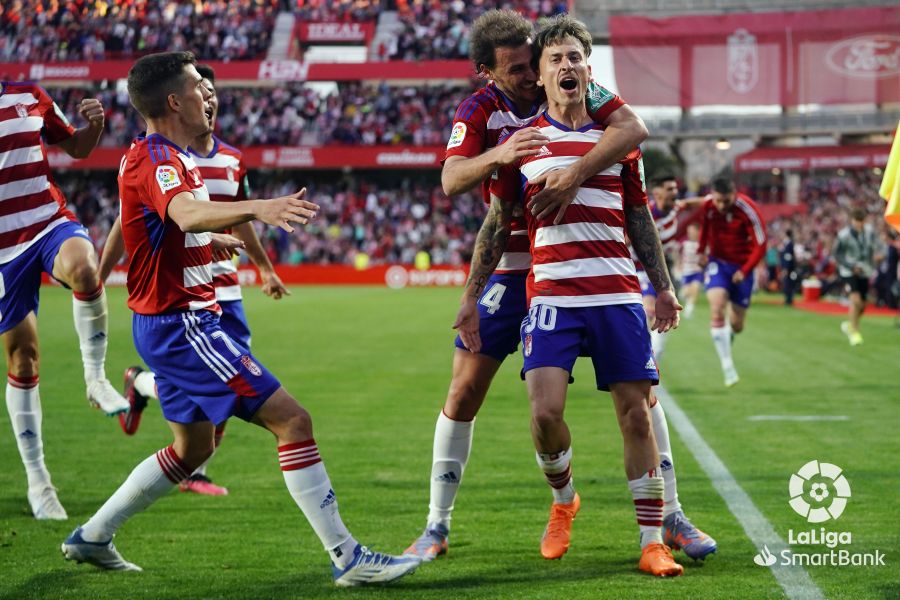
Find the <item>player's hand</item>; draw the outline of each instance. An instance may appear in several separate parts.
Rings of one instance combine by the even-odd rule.
[[[105,120],[105,114],[103,106],[99,99],[90,98],[86,98],[81,101],[79,108],[79,113],[89,124],[92,128],[103,128]]]
[[[481,342],[479,330],[480,324],[480,319],[477,307],[477,303],[474,298],[468,297],[462,302],[452,329],[458,330],[460,338],[464,345],[470,352],[475,353],[479,352],[481,348]]]
[[[704,254],[700,254],[698,257],[698,264],[701,268],[705,268],[708,264],[709,260],[708,256]]]
[[[679,312],[683,309],[676,296],[670,289],[661,293],[657,297],[655,307],[655,320],[651,329],[664,333],[678,327],[680,320]]]
[[[278,275],[273,271],[261,271],[262,287],[262,291],[265,295],[277,300],[281,299],[285,295],[291,295],[291,292],[287,289]]]
[[[498,162],[502,165],[508,165],[513,163],[519,159],[527,156],[539,154],[541,147],[549,141],[548,137],[540,133],[539,129],[535,127],[529,127],[518,130],[514,133],[502,144],[496,147],[498,154]]]
[[[557,225],[561,222],[567,208],[575,199],[580,183],[572,179],[570,169],[558,169],[549,172],[529,182],[530,185],[544,185],[544,187],[529,200],[527,207],[537,219],[547,218],[556,211],[553,223]]]
[[[237,250],[246,248],[244,242],[236,237],[229,234],[210,233],[212,240],[211,244],[214,251],[226,251],[232,254],[236,254]]]
[[[738,270],[733,274],[732,278],[732,282],[736,284],[738,284],[744,281],[745,277],[744,273],[740,270]]]
[[[319,206],[306,200],[306,188],[302,188],[299,192],[292,195],[262,201],[257,204],[256,215],[257,219],[269,225],[276,226],[290,233],[294,231],[290,223],[307,224],[316,217]]]

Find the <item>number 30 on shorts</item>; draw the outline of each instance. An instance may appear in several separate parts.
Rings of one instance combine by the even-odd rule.
[[[480,304],[486,307],[487,313],[494,315],[500,308],[502,298],[507,289],[506,285],[499,283],[494,283],[483,295],[479,301]]]
[[[525,328],[525,333],[530,333],[534,331],[536,327],[545,331],[551,331],[555,328],[557,315],[557,311],[556,307],[547,305],[532,306],[528,315],[528,322]]]

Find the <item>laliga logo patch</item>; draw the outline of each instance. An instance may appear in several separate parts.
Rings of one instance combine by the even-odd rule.
[[[466,124],[459,122],[454,125],[448,142],[447,149],[449,149],[460,146],[465,138],[466,130]]]
[[[811,523],[821,523],[841,516],[851,495],[850,485],[838,466],[814,460],[807,463],[791,476],[789,483],[789,490],[791,499],[789,503],[796,513],[805,518]]]
[[[243,355],[241,358],[241,362],[246,369],[253,375],[258,377],[261,376],[262,372],[258,365],[247,355]]]
[[[166,192],[181,185],[181,181],[175,168],[167,165],[163,165],[158,167],[156,171],[156,179],[162,192]]]
[[[533,342],[531,334],[526,334],[524,341],[524,355],[527,357],[531,355],[533,348]]]

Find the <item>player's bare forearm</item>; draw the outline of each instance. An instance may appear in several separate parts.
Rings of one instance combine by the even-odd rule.
[[[304,188],[295,194],[267,200],[250,200],[234,202],[215,202],[196,200],[191,192],[182,192],[175,195],[169,202],[166,214],[185,232],[216,232],[253,220],[258,220],[270,225],[277,226],[289,232],[294,231],[291,222],[304,225],[316,216],[319,206],[305,199],[306,189]]]
[[[656,292],[671,291],[673,287],[667,267],[664,254],[656,226],[648,207],[644,205],[640,206],[626,205],[624,210],[625,214],[626,229],[632,245],[648,276]]]
[[[273,271],[274,268],[259,239],[255,229],[252,223],[248,222],[236,226],[232,229],[233,235],[245,243],[244,251],[250,259],[260,271]]]
[[[639,146],[648,137],[649,132],[643,121],[628,105],[624,105],[612,113],[608,118],[605,124],[606,128],[601,138],[588,153],[571,166],[573,180],[579,185],[589,178],[613,165]]]
[[[512,204],[504,201],[492,194],[490,208],[477,236],[472,258],[469,277],[466,284],[463,299],[478,299],[486,286],[488,280],[499,263],[510,236],[511,228]]]
[[[492,149],[477,156],[469,158],[458,156],[451,156],[446,160],[441,173],[441,182],[444,193],[448,196],[458,195],[471,190],[475,188],[492,175],[499,165],[495,160],[496,152]]]
[[[113,224],[109,232],[101,254],[99,268],[99,274],[101,281],[105,282],[114,268],[120,261],[124,253],[124,239],[121,233],[121,217],[118,217]]]
[[[76,130],[74,134],[69,138],[58,145],[72,158],[81,159],[88,157],[98,143],[103,131],[102,123],[100,126],[90,125]]]

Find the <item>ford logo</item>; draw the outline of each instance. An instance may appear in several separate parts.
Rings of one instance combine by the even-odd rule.
[[[826,64],[833,70],[845,76],[871,79],[895,76],[900,74],[900,36],[881,34],[873,34],[845,40],[834,44],[826,53]]]

